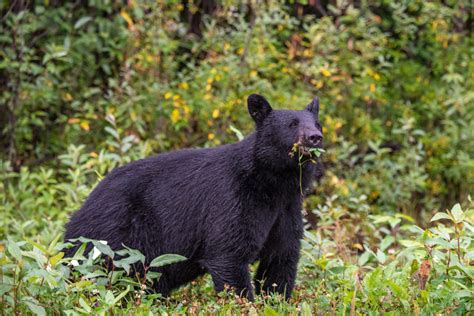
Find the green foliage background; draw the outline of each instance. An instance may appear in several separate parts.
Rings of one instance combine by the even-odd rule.
[[[321,117],[325,139],[325,174],[305,201],[309,229],[301,274],[307,276],[291,305],[275,299],[252,305],[216,302],[208,279],[202,281],[205,293],[185,293],[187,303],[166,302],[156,307],[152,296],[142,298],[137,306],[132,299],[120,305],[101,288],[105,305],[117,311],[138,309],[143,312],[159,308],[181,312],[194,308],[194,304],[215,304],[215,311],[266,312],[343,312],[393,311],[414,313],[458,310],[462,313],[473,309],[463,298],[472,298],[472,218],[468,196],[474,188],[474,49],[472,31],[473,8],[471,1],[323,1],[319,8],[311,1],[222,2],[206,1],[128,1],[79,1],[75,2],[37,1],[23,5],[7,1],[0,2],[2,17],[0,25],[0,195],[2,212],[0,234],[3,264],[13,266],[3,271],[7,285],[0,293],[17,293],[1,299],[2,308],[55,310],[99,307],[90,294],[96,284],[81,287],[68,301],[48,301],[57,284],[44,292],[26,293],[16,282],[33,271],[47,271],[43,261],[26,271],[23,257],[10,254],[48,244],[60,235],[70,213],[78,209],[94,185],[114,167],[152,154],[188,147],[207,147],[237,141],[240,132],[248,135],[254,127],[246,111],[246,97],[251,93],[264,94],[275,108],[302,109],[316,94],[321,100]],[[429,230],[431,215],[450,208],[459,201],[467,215],[450,229],[448,233]],[[407,275],[417,274],[418,265],[428,258],[433,266],[444,264],[431,279],[426,291],[408,283]],[[440,238],[445,241],[438,257],[427,238]],[[76,288],[60,273],[62,288],[55,291],[65,294]],[[458,256],[459,270],[450,272],[451,252]],[[47,263],[60,248],[43,251]],[[467,238],[458,251],[455,236]],[[402,244],[401,240],[413,241],[418,236],[419,244]],[[5,250],[17,243],[25,250]],[[44,282],[30,277],[25,284]],[[394,280],[394,273],[402,274],[404,279]],[[114,294],[123,290],[118,284]]]

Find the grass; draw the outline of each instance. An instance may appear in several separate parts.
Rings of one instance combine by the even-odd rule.
[[[122,258],[114,260],[114,265],[123,269],[106,270],[100,253],[113,257],[114,253],[107,245],[94,241],[95,251],[84,257],[82,248],[74,258],[63,258],[61,238],[59,233],[49,244],[46,239],[15,236],[9,237],[1,246],[0,260],[2,268],[2,277],[0,306],[5,314],[35,314],[40,315],[65,313],[69,315],[94,314],[198,314],[299,315],[328,314],[347,315],[384,313],[401,315],[412,314],[418,315],[438,313],[464,315],[473,311],[472,291],[474,250],[472,241],[474,234],[472,222],[473,210],[463,211],[458,204],[448,212],[436,214],[432,221],[439,223],[426,231],[404,219],[396,224],[400,231],[398,235],[387,235],[374,247],[353,248],[342,219],[334,218],[330,208],[338,207],[334,205],[322,210],[321,228],[316,231],[307,231],[303,239],[298,281],[290,302],[277,295],[260,296],[252,303],[230,293],[215,293],[209,276],[202,277],[173,292],[168,299],[148,290],[153,282],[159,282],[159,274],[150,271],[144,278],[126,274],[132,264],[143,264],[144,258],[137,250],[125,249],[118,252]],[[153,266],[159,266],[182,260],[178,257],[162,256],[153,261]],[[394,218],[374,218],[380,231]]]

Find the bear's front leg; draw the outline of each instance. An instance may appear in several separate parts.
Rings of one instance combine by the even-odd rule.
[[[291,214],[292,216],[284,217],[280,218],[272,229],[264,246],[259,256],[260,261],[255,278],[255,290],[257,294],[275,292],[284,295],[287,300],[291,297],[291,293],[294,287],[297,273],[297,265],[299,260],[300,250],[300,242],[303,232],[303,225],[300,212]]]
[[[238,295],[246,298],[250,301],[254,300],[253,290],[249,271],[248,264],[236,262],[231,259],[227,260],[222,260],[207,262],[205,266],[212,277],[216,292],[220,292],[226,289],[226,285]]]
[[[298,252],[294,251],[286,254],[281,254],[271,257],[261,258],[255,278],[256,293],[260,294],[263,292],[268,294],[274,292],[284,295],[287,300],[291,297],[291,293],[294,287],[297,272]]]

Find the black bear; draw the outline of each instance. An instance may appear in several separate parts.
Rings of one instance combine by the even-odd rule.
[[[171,290],[207,272],[211,274],[216,291],[222,291],[227,285],[252,301],[254,297],[248,265],[258,260],[259,264],[255,279],[255,293],[276,291],[289,298],[295,283],[303,228],[301,191],[309,186],[317,165],[311,162],[311,149],[320,147],[322,142],[322,130],[318,119],[319,105],[317,97],[303,110],[273,110],[264,97],[254,94],[248,97],[248,110],[256,125],[256,131],[240,142],[209,149],[188,149],[163,154],[134,162],[114,170],[94,189],[81,209],[73,214],[66,227],[65,240],[83,237],[106,241],[114,249],[122,249],[122,244],[141,251],[149,261],[162,254],[173,253],[185,256],[188,260],[157,269],[162,275],[154,287],[157,292],[168,295]]]

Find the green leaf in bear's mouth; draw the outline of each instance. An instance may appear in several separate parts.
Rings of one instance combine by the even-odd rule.
[[[299,159],[300,159],[304,156],[312,158],[315,157],[320,157],[323,152],[325,152],[325,150],[321,148],[319,148],[307,147],[299,143],[294,143],[289,153],[289,157],[294,157],[295,153],[298,153]]]

